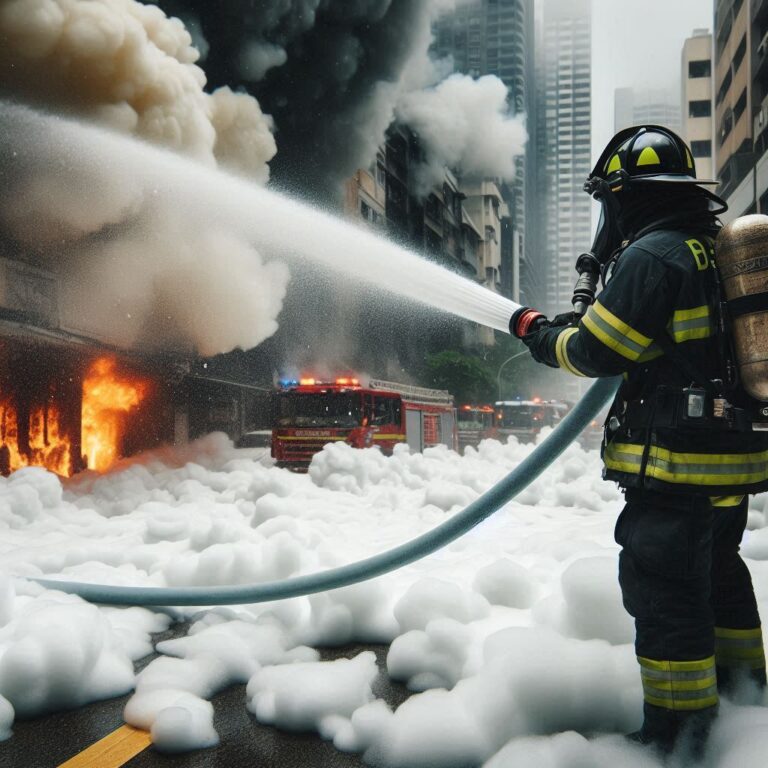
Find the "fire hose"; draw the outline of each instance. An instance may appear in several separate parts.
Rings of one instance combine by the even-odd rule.
[[[508,475],[465,508],[437,527],[403,544],[365,559],[321,572],[292,577],[284,580],[242,585],[201,587],[137,587],[42,579],[31,579],[44,587],[75,594],[88,601],[114,605],[145,606],[196,606],[268,602],[337,589],[374,578],[423,558],[462,536],[502,507],[540,475],[578,436],[617,391],[621,378],[617,377],[598,380],[549,436],[540,444]]]

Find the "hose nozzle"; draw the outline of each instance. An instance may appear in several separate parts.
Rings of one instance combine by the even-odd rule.
[[[580,317],[585,314],[589,306],[594,303],[597,286],[600,275],[600,264],[597,258],[589,251],[579,256],[576,263],[576,270],[579,276],[574,289],[572,300],[575,314]]]

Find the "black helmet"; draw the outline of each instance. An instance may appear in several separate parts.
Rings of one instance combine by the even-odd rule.
[[[608,182],[613,192],[617,192],[635,183],[667,183],[697,185],[716,185],[717,181],[697,179],[694,160],[690,149],[682,139],[669,129],[654,125],[643,125],[625,129],[616,134],[600,156],[585,187],[591,194],[590,183],[599,179]]]
[[[619,217],[629,202],[627,196],[635,200],[651,196],[660,197],[662,191],[677,193],[674,197],[688,196],[694,188],[704,198],[710,214],[716,215],[727,210],[727,204],[714,193],[698,185],[716,185],[717,181],[697,179],[694,160],[689,148],[681,138],[667,128],[655,125],[643,125],[625,129],[616,134],[603,151],[584,186],[585,191],[601,203],[601,214],[591,251],[600,263],[606,263],[623,240],[636,233],[624,232]]]

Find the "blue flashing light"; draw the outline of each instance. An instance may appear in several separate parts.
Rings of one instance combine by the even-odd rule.
[[[298,386],[299,384],[298,380],[294,379],[279,379],[279,387],[286,388],[294,386]]]

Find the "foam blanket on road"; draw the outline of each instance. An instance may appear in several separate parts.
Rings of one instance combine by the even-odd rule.
[[[246,584],[314,572],[375,554],[437,526],[517,466],[532,446],[488,440],[461,456],[441,446],[414,455],[404,446],[390,456],[333,443],[316,456],[306,476],[276,468],[261,450],[236,450],[223,435],[213,435],[182,449],[159,451],[122,463],[106,474],[86,473],[65,482],[41,469],[22,469],[0,483],[0,739],[11,737],[15,716],[32,717],[133,691],[125,711],[126,721],[151,731],[157,749],[176,752],[213,746],[219,738],[213,726],[214,694],[234,684],[246,685],[246,706],[260,722],[284,729],[312,731],[375,766],[475,766],[534,765],[555,768],[661,765],[647,751],[626,745],[619,735],[640,725],[642,693],[632,646],[633,628],[622,607],[616,577],[618,551],[611,533],[622,502],[616,487],[601,480],[599,455],[574,445],[515,500],[449,547],[391,574],[341,590],[276,603],[166,611],[98,606],[23,579],[42,575],[102,583],[162,586]],[[754,697],[725,704],[710,742],[707,766],[761,767],[768,747],[768,707]],[[414,694],[394,711],[376,695],[377,660],[367,650],[350,659],[320,661],[318,647],[388,642],[387,675],[408,685]],[[768,499],[753,498],[743,551],[753,575],[763,615],[768,616]],[[157,644],[158,657],[136,675],[133,662],[152,652],[152,636],[180,618],[191,622],[187,635]]]

